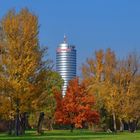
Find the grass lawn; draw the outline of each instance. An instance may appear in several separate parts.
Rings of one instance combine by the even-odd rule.
[[[64,130],[56,130],[52,131],[46,132],[42,135],[41,136],[37,135],[35,131],[27,131],[25,136],[14,137],[16,136],[8,136],[7,134],[3,133],[0,134],[0,140],[140,140],[140,131],[133,133],[126,132],[114,134],[110,134],[103,132],[99,132],[97,133],[86,130],[74,130],[74,131],[72,134],[70,131]]]

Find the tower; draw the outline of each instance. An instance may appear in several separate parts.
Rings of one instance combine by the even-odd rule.
[[[64,40],[63,43],[60,43],[57,48],[56,53],[56,69],[57,71],[61,76],[64,81],[64,83],[62,89],[62,95],[64,96],[66,92],[68,84],[68,82],[76,76],[76,51],[75,46],[70,45],[67,43],[66,36],[64,36]]]

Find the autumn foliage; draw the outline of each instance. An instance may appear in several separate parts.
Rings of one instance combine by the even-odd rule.
[[[35,99],[39,97],[44,88],[43,89],[45,74],[47,69],[46,66],[46,61],[42,60],[43,56],[42,50],[40,47],[38,37],[39,28],[38,27],[38,20],[37,16],[32,13],[27,9],[23,9],[18,13],[13,10],[8,12],[8,13],[1,21],[2,25],[2,29],[4,36],[0,43],[1,52],[0,57],[1,55],[0,68],[0,99],[4,99],[0,101],[1,106],[0,107],[0,117],[7,120],[11,121],[15,121],[16,131],[16,135],[20,135],[18,134],[23,132],[19,131],[20,130],[24,131],[26,127],[20,127],[24,124],[19,125],[22,115],[26,112],[30,112],[34,110],[33,106]]]
[[[70,125],[72,130],[74,127],[78,128],[82,128],[86,125],[91,124],[96,124],[100,122],[101,126],[108,118],[113,120],[113,130],[117,131],[117,124],[119,121],[120,130],[123,131],[124,127],[124,122],[128,124],[135,123],[135,128],[129,127],[130,131],[134,132],[136,126],[140,120],[140,98],[139,94],[140,90],[140,60],[138,56],[132,53],[123,59],[117,59],[115,53],[110,49],[96,51],[93,57],[87,59],[87,60],[82,66],[82,75],[81,79],[77,78],[71,80],[67,88],[66,95],[62,98],[61,90],[63,83],[62,77],[52,69],[52,64],[48,58],[43,55],[47,54],[47,48],[42,48],[39,44],[39,40],[38,36],[39,30],[38,19],[36,15],[32,13],[27,9],[22,9],[19,13],[13,10],[8,12],[0,22],[0,119],[6,120],[9,124],[9,134],[19,135],[24,133],[26,128],[25,125],[25,120],[28,119],[31,127],[38,127],[38,133],[42,133],[42,127],[45,119],[47,120],[48,130],[52,130],[54,122],[58,124]],[[109,128],[108,124],[103,126]]]
[[[72,127],[81,128],[83,127],[85,123],[98,123],[99,119],[99,114],[95,111],[93,107],[94,107],[95,101],[93,95],[88,94],[85,89],[85,84],[83,83],[80,84],[79,80],[80,79],[76,78],[71,81],[70,82],[68,86],[66,94],[64,98],[60,98],[57,94],[57,107],[55,115],[56,123],[63,124],[68,124],[72,126]]]
[[[120,60],[117,59],[115,53],[110,49],[105,50],[107,51],[100,50],[95,52],[95,54],[92,58],[88,58],[85,64],[82,65],[83,80],[86,81],[87,86],[86,87],[87,91],[95,96],[97,102],[96,106],[99,111],[100,109],[100,114],[104,120],[109,118],[108,116],[111,116],[113,121],[113,130],[117,132],[117,121],[120,122],[120,131],[123,131],[124,127],[122,121],[129,124],[130,121],[135,122],[139,121],[139,110],[140,106],[139,101],[139,96],[138,89],[139,85],[138,83],[140,75],[139,71],[140,61],[139,57],[134,53],[127,55],[129,56],[124,59]],[[105,110],[107,115],[106,116],[102,114],[102,110]]]

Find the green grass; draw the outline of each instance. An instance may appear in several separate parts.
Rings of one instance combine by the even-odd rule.
[[[109,134],[105,132],[93,132],[85,130],[74,130],[74,131],[72,134],[70,131],[64,130],[56,130],[52,131],[48,131],[46,132],[42,135],[41,136],[37,135],[35,131],[28,131],[27,130],[26,135],[17,137],[15,136],[8,136],[7,134],[3,133],[0,134],[0,140],[140,140],[140,131],[138,132],[133,133],[127,132],[120,133],[114,134],[113,133]]]

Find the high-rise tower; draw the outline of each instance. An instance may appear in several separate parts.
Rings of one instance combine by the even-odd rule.
[[[64,39],[63,43],[59,44],[56,51],[56,68],[57,72],[59,72],[62,77],[63,81],[64,79],[64,84],[62,88],[62,93],[64,97],[65,94],[67,89],[68,83],[70,80],[76,76],[76,51],[75,46],[69,45],[66,40],[66,36],[64,36]]]

